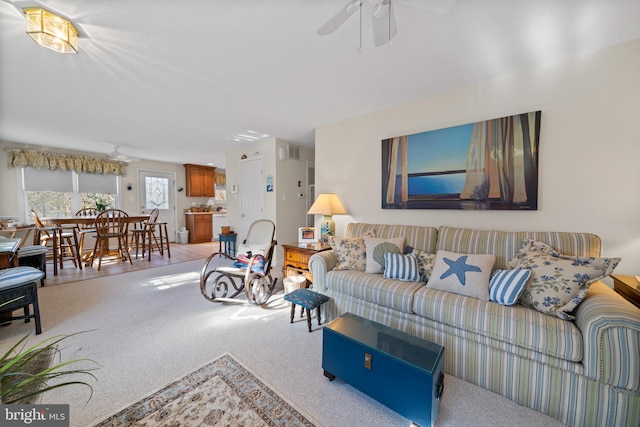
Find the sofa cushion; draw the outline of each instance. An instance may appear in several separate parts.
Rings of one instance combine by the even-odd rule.
[[[385,268],[385,254],[388,253],[404,254],[404,237],[388,238],[365,237],[366,257],[366,265],[365,272],[370,273],[382,273]]]
[[[464,254],[439,250],[436,255],[436,259],[432,274],[427,284],[427,287],[444,291],[452,292],[477,298],[483,300],[489,300],[489,283],[494,263],[495,263],[495,256],[488,254]]]
[[[383,275],[384,278],[389,279],[394,279],[404,281],[412,281],[416,282],[420,281],[420,276],[417,259],[413,253],[405,255],[394,253],[384,253],[385,261],[385,269]]]
[[[583,347],[582,334],[574,323],[549,316],[518,304],[511,306],[506,306],[461,295],[432,289],[425,287],[418,290],[414,297],[414,310],[416,314],[460,329],[479,334],[555,357],[576,362],[581,361],[583,356]]]
[[[524,239],[522,247],[511,264],[514,268],[530,268],[533,276],[527,282],[525,291],[520,298],[521,303],[541,312],[564,319],[572,319],[576,317],[570,314],[586,296],[591,283],[610,274],[621,260],[619,258],[579,257],[562,255],[547,244],[530,239]]]
[[[402,225],[374,224],[360,223],[349,223],[344,236],[348,238],[360,237],[366,232],[374,232],[373,236],[381,238],[404,237],[406,246],[410,246],[416,249],[432,253],[436,253],[436,247],[438,235],[438,229],[433,227]]]
[[[496,270],[491,277],[489,289],[489,296],[491,301],[505,305],[512,305],[516,303],[524,291],[528,280],[531,275],[531,270],[522,268],[524,269],[500,270]]]
[[[506,269],[509,263],[521,247],[524,239],[528,238],[548,244],[563,254],[586,257],[595,256],[600,256],[601,248],[601,242],[599,237],[593,234],[587,233],[561,232],[523,232],[515,231],[511,232],[490,230],[478,230],[441,226],[438,231],[437,249],[470,254],[492,254],[496,256],[495,269]]]
[[[333,270],[328,272],[325,277],[325,286],[330,294],[336,295],[337,294],[349,296],[407,313],[412,313],[413,309],[413,300],[415,292],[425,285],[421,282],[414,282],[386,279],[381,275],[355,271],[339,271]]]

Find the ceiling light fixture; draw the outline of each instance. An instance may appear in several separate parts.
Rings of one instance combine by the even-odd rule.
[[[71,22],[42,8],[35,7],[33,8],[23,8],[23,12],[26,14],[27,34],[35,40],[40,45],[60,53],[78,53],[78,32]]]

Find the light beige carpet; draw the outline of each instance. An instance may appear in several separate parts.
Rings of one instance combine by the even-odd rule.
[[[185,425],[228,426],[232,425],[261,427],[272,426],[290,427],[301,426],[311,427],[316,424],[266,385],[230,354],[226,354],[122,410],[96,425],[96,427],[117,427],[135,425],[157,425],[178,426]]]
[[[322,332],[313,318],[314,332],[308,333],[305,319],[289,324],[289,305],[283,300],[281,280],[269,304],[261,307],[239,303],[211,303],[200,294],[198,280],[203,261],[192,261],[169,266],[43,288],[39,288],[43,333],[32,340],[38,340],[59,334],[89,331],[73,338],[62,351],[65,358],[91,358],[103,366],[94,373],[98,378],[92,398],[87,402],[88,396],[84,387],[68,387],[44,396],[43,403],[69,403],[71,407],[71,426],[84,427],[92,425],[191,372],[228,351],[266,382],[273,390],[312,417],[321,425],[329,427],[354,426],[407,426],[409,421],[338,379],[330,383],[324,376],[321,366]],[[555,420],[471,384],[446,375],[444,395],[436,426],[512,426],[515,422],[522,426],[558,426]],[[4,345],[17,341],[22,335],[33,331],[32,324],[15,323],[0,330],[0,340]]]

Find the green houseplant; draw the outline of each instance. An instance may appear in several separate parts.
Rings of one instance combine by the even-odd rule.
[[[78,376],[88,376],[96,380],[98,379],[90,372],[98,368],[66,369],[73,365],[82,362],[89,362],[98,366],[96,362],[90,359],[76,359],[51,365],[54,359],[60,352],[57,345],[64,340],[77,334],[53,336],[27,348],[26,343],[29,335],[25,336],[7,350],[0,354],[0,403],[6,404],[19,403],[32,403],[38,395],[53,389],[76,384],[83,385],[89,388],[91,398],[93,390],[89,383],[78,378]],[[72,375],[75,377],[69,379],[65,379]]]
[[[101,212],[106,210],[107,206],[107,202],[102,198],[98,198],[95,203],[96,205],[96,209]]]
[[[87,386],[90,391],[89,399],[91,398],[93,390],[90,384],[77,377],[88,376],[96,380],[98,379],[90,372],[98,368],[64,369],[83,361],[99,366],[96,362],[90,359],[78,359],[51,365],[55,356],[61,354],[57,344],[77,334],[59,335],[48,338],[28,347],[26,343],[29,335],[24,336],[16,343],[5,351],[0,350],[0,403],[4,404],[25,403],[33,403],[38,396],[47,391],[66,386],[77,384]],[[16,299],[5,302],[0,307],[9,304]],[[70,376],[75,376],[70,379],[64,379]]]

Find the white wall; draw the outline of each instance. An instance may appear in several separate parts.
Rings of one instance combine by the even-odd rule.
[[[277,211],[276,217],[278,244],[276,251],[276,259],[277,265],[281,265],[284,258],[282,244],[296,243],[298,239],[298,228],[305,226],[307,206],[307,196],[306,167],[307,161],[314,161],[315,155],[312,149],[300,146],[299,160],[288,158],[284,160],[277,160],[277,177],[276,181]],[[277,147],[287,147],[287,141],[277,140]],[[304,197],[299,197],[300,193]]]
[[[225,157],[227,185],[227,220],[232,229],[240,233],[237,240],[242,241],[246,236],[241,233],[240,208],[240,194],[231,194],[231,186],[235,184],[240,185],[240,161],[243,154],[250,158],[258,155],[263,158],[264,194],[264,218],[272,220],[276,225],[276,239],[278,243],[274,260],[274,265],[282,265],[283,255],[281,244],[297,242],[297,231],[299,227],[304,225],[306,210],[305,199],[297,198],[296,194],[300,192],[306,194],[306,160],[314,161],[314,150],[304,147],[300,147],[300,161],[288,159],[283,161],[278,159],[278,148],[287,146],[289,142],[275,138],[270,138],[243,146],[235,151],[227,152]],[[266,178],[271,174],[274,178],[274,191],[266,193]],[[297,187],[297,180],[301,180],[301,188]]]
[[[576,231],[596,233],[603,240],[604,255],[622,257],[616,273],[633,275],[640,274],[640,193],[638,189],[640,153],[640,38],[599,52],[584,55],[549,66],[481,83],[459,90],[318,128],[316,132],[316,192],[336,192],[350,215],[335,216],[337,235],[342,235],[348,222],[365,222],[438,226],[445,225],[486,229],[513,230]],[[381,206],[381,139],[542,109],[539,155],[539,205],[537,211],[383,210]]]

